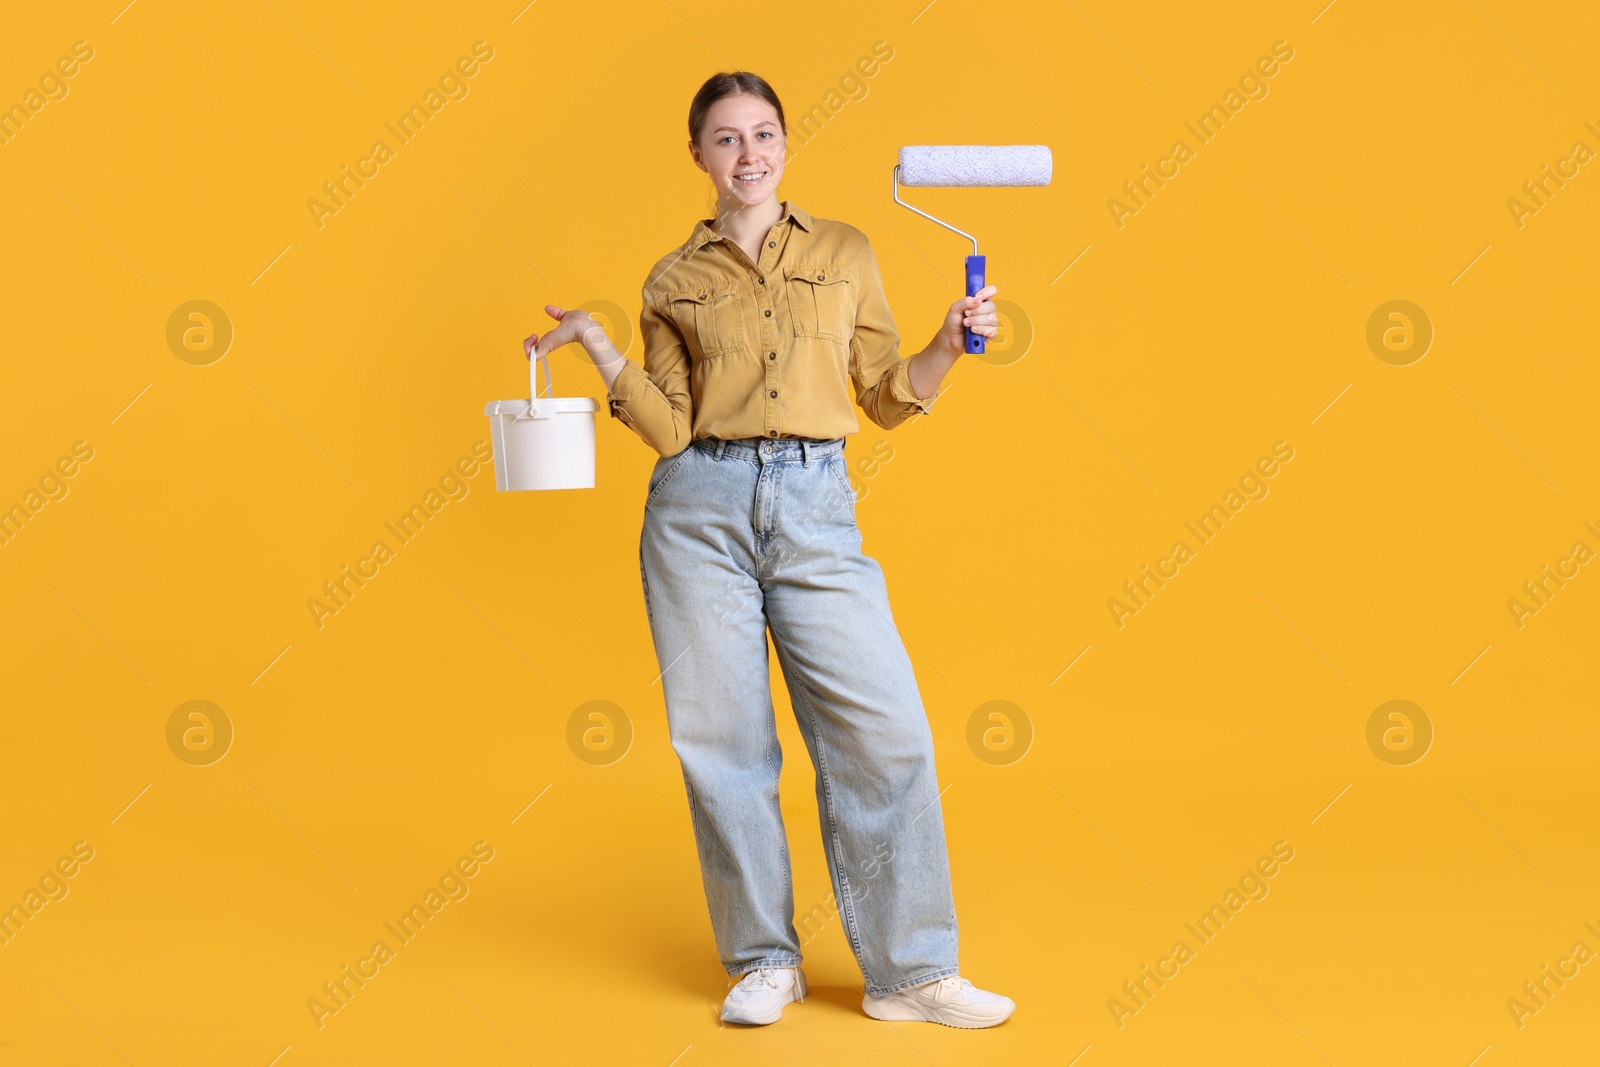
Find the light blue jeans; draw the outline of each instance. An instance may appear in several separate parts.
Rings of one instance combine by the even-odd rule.
[[[710,437],[657,462],[648,483],[640,545],[641,579],[666,705],[671,744],[680,760],[717,950],[728,975],[800,964],[789,853],[779,802],[780,751],[770,690],[768,629],[813,766],[822,837],[839,916],[870,995],[878,996],[957,973],[957,928],[931,734],[909,657],[893,621],[881,566],[862,551],[842,439],[756,438],[722,441]],[[832,909],[820,901],[808,919],[828,921]]]

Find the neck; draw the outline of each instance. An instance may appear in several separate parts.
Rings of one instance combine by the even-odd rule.
[[[724,211],[719,205],[719,213],[711,228],[713,232],[738,242],[753,236],[758,237],[771,229],[783,215],[783,204],[775,195],[757,205],[740,205],[731,211]]]

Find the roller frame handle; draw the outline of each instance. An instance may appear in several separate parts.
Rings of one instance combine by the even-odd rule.
[[[967,256],[965,261],[966,289],[966,296],[974,296],[986,286],[986,256],[975,254]],[[966,352],[970,354],[981,354],[985,353],[986,336],[969,327],[966,330]]]

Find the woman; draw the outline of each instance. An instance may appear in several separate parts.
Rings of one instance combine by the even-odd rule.
[[[680,759],[718,953],[729,976],[743,976],[724,1000],[723,1020],[766,1025],[805,995],[786,838],[779,807],[780,752],[770,696],[768,628],[814,768],[823,840],[841,920],[865,979],[864,1011],[872,1017],[974,1028],[997,1025],[1015,1010],[1011,999],[978,989],[957,973],[957,934],[931,734],[910,662],[891,617],[881,567],[863,552],[844,455],[844,436],[859,429],[849,393],[875,423],[889,430],[930,409],[945,374],[964,351],[965,327],[995,337],[994,285],[952,304],[942,327],[924,350],[903,360],[875,258],[864,233],[849,224],[816,218],[774,195],[784,170],[786,133],[782,107],[769,85],[753,73],[716,74],[702,86],[689,109],[690,156],[716,187],[717,219],[698,221],[688,241],[654,265],[643,288],[644,366],[625,359],[587,314],[546,306],[560,326],[524,344],[540,358],[572,340],[581,342],[606,384],[610,412],[661,454],[648,481],[640,546],[641,579],[662,681],[672,744]]]

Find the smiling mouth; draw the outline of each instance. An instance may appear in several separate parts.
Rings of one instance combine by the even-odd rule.
[[[734,176],[734,180],[742,184],[750,185],[758,184],[769,172],[763,171],[749,177],[739,176]]]

